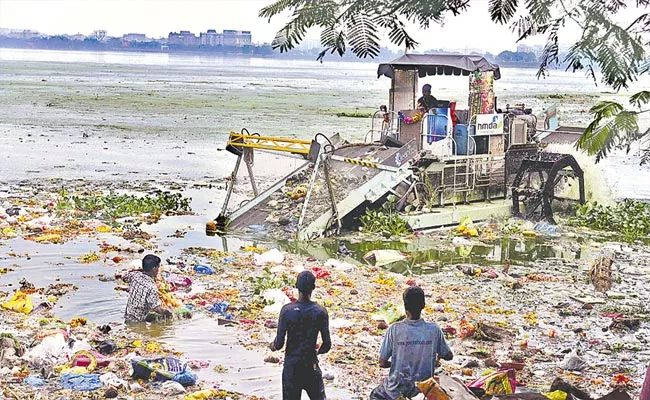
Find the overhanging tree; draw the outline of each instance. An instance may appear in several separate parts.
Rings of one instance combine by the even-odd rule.
[[[538,77],[547,74],[549,68],[565,63],[570,71],[584,70],[597,84],[598,80],[617,91],[627,89],[650,70],[650,15],[648,11],[650,0],[626,1],[622,0],[489,0],[490,19],[497,24],[509,24],[519,41],[535,35],[546,35],[547,40],[540,62]],[[392,43],[408,50],[416,48],[418,43],[409,32],[409,25],[425,29],[434,24],[441,24],[447,15],[459,15],[469,7],[469,0],[279,0],[260,11],[260,17],[271,18],[289,10],[292,14],[290,21],[277,33],[272,46],[282,52],[289,51],[301,42],[310,28],[320,28],[323,50],[319,55],[320,61],[327,53],[343,55],[348,50],[360,58],[375,58],[380,52],[380,35],[387,35]],[[614,102],[602,102],[590,109],[594,118],[576,146],[600,160],[616,148],[629,148],[634,142],[650,138],[650,129],[641,131],[638,122],[639,115],[650,111],[650,89],[631,95],[628,106]],[[559,39],[566,26],[573,24],[580,28],[581,36],[570,48],[567,56],[561,60],[559,56]],[[627,7],[638,11],[638,17],[627,26],[617,22],[616,14]],[[641,163],[650,162],[650,148],[645,147]]]

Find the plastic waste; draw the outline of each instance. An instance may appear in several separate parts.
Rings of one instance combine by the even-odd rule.
[[[572,371],[581,371],[587,368],[588,364],[579,356],[575,350],[574,351],[566,355],[562,361],[559,366],[562,369]]]
[[[45,385],[46,382],[40,377],[33,375],[31,375],[24,379],[24,383],[25,383],[31,386],[38,387]]]
[[[536,232],[544,234],[553,236],[557,235],[559,231],[559,227],[558,226],[543,222],[538,222],[533,226],[533,230]]]
[[[369,264],[373,266],[382,266],[405,259],[407,256],[396,250],[376,250],[366,253],[362,258]]]
[[[103,386],[101,381],[99,375],[95,374],[65,374],[61,376],[61,385],[64,389],[68,389],[80,391],[90,391],[98,389]]]
[[[206,400],[214,398],[218,398],[218,396],[222,396],[224,393],[218,390],[212,389],[204,389],[206,390],[201,390],[190,394],[185,396],[183,400]]]
[[[371,318],[376,321],[384,321],[389,325],[402,319],[405,317],[404,313],[401,308],[399,308],[391,304],[386,304],[375,313],[371,314]]]
[[[257,232],[262,232],[267,230],[266,226],[264,225],[249,225],[248,228],[250,231]]]
[[[472,221],[467,215],[461,218],[457,231],[457,232],[465,236],[470,237],[474,237],[478,236],[478,230],[474,225]]]
[[[490,395],[511,394],[515,393],[516,385],[515,371],[511,369],[506,370],[499,370],[491,374],[482,377],[468,384],[467,387],[472,388],[472,387],[485,389],[485,394]]]
[[[552,392],[543,394],[545,397],[551,400],[566,400],[568,395],[566,394],[568,393],[558,390]]]
[[[109,355],[116,351],[117,347],[115,343],[111,340],[105,340],[97,346],[97,349],[100,354],[105,355]]]
[[[280,289],[267,289],[262,294],[263,299],[268,302],[272,302],[272,304],[264,307],[264,312],[275,314],[279,314],[281,310],[284,305],[290,303],[289,297]]]
[[[227,312],[229,306],[229,302],[221,302],[219,303],[214,303],[213,305],[208,311],[222,315],[226,319],[232,319],[233,315]]]
[[[68,347],[66,339],[62,333],[57,333],[57,334],[45,337],[42,342],[28,351],[25,355],[25,359],[34,366],[39,367],[45,365],[50,365],[61,364],[60,359],[67,361],[67,353]]]
[[[318,279],[323,279],[330,276],[330,274],[328,270],[324,268],[316,267],[312,268],[313,275]]]
[[[352,264],[334,259],[329,259],[325,262],[324,267],[331,268],[339,272],[349,272],[355,269],[355,266]]]
[[[183,394],[186,392],[185,388],[180,383],[173,381],[167,381],[162,384],[161,389],[164,395],[169,396],[174,396],[178,395]]]
[[[214,269],[212,267],[205,265],[195,265],[193,269],[196,273],[206,275],[211,275],[215,273]]]
[[[132,377],[139,378],[147,380],[151,379],[155,381],[164,381],[173,380],[185,386],[195,385],[197,379],[196,375],[192,374],[186,363],[181,363],[178,359],[171,357],[154,359],[136,359],[131,360],[133,370]]]
[[[11,298],[10,300],[2,304],[2,308],[12,311],[26,314],[30,314],[33,310],[33,306],[32,301],[28,294],[21,291],[17,291]]]
[[[433,377],[425,381],[420,382],[416,382],[416,386],[420,393],[424,394],[426,400],[450,400],[450,396],[439,384]]]
[[[269,264],[280,264],[284,261],[285,253],[281,252],[278,249],[274,248],[264,253],[255,255],[254,258],[254,264],[258,266],[263,266]]]
[[[177,287],[186,288],[192,286],[192,280],[188,277],[172,273],[164,273],[165,280],[173,287]]]
[[[116,374],[112,372],[108,372],[100,376],[100,380],[104,386],[109,387],[128,389],[128,383],[124,380],[120,379]]]

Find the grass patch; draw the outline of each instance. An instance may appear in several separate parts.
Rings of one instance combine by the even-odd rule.
[[[180,193],[159,192],[153,195],[141,196],[130,194],[117,194],[113,192],[106,194],[72,195],[63,189],[59,194],[56,208],[58,212],[73,211],[83,218],[91,219],[95,218],[108,223],[114,223],[116,219],[127,217],[135,217],[148,214],[156,219],[165,214],[182,214],[191,212],[190,203],[191,199],[183,197]]]
[[[372,117],[373,114],[369,112],[353,111],[355,112],[340,112],[336,113],[337,118],[338,117],[355,118],[368,118]]]
[[[641,202],[630,200],[625,200],[613,206],[605,206],[595,203],[588,203],[578,208],[574,217],[569,218],[568,223],[575,226],[585,226],[596,230],[611,231],[623,234],[628,239],[632,239],[646,237],[650,235],[650,203]]]
[[[378,209],[369,209],[359,219],[361,226],[360,231],[368,233],[376,233],[381,234],[387,237],[399,235],[403,235],[409,232],[408,226],[407,222],[400,217],[394,206],[395,200],[394,196],[392,196]]]

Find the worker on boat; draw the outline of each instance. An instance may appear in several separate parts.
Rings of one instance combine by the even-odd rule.
[[[422,88],[422,96],[418,100],[418,109],[424,109],[426,113],[431,109],[437,107],[437,99],[431,95],[431,85],[425,84]]]
[[[125,311],[125,318],[126,322],[152,322],[157,320],[171,318],[173,314],[167,309],[162,307],[162,303],[158,294],[158,289],[155,280],[159,272],[161,259],[155,255],[149,254],[144,257],[142,261],[142,269],[129,272],[122,279],[129,284],[129,296]]]
[[[282,378],[283,400],[300,400],[304,389],[311,400],[325,400],[326,398],[322,374],[318,362],[317,355],[327,353],[331,347],[328,313],[325,308],[311,300],[311,295],[315,287],[316,277],[309,271],[303,271],[297,277],[296,286],[299,292],[298,301],[287,304],[282,308],[279,319],[276,338],[270,345],[271,351],[277,351],[283,347],[286,334],[287,340]],[[318,348],[316,343],[319,332],[322,340],[322,345]]]
[[[379,364],[380,368],[390,368],[389,376],[376,388],[370,394],[370,400],[396,400],[401,394],[407,398],[415,397],[419,392],[415,384],[416,382],[425,381],[433,376],[439,358],[450,361],[454,356],[447,344],[443,333],[437,324],[421,320],[421,312],[425,306],[425,298],[423,290],[416,286],[410,286],[403,294],[403,298],[407,319],[389,326],[380,349]]]

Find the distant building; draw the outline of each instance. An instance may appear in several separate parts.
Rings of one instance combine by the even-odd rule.
[[[64,36],[66,37],[70,40],[78,41],[82,41],[86,39],[86,36],[82,34],[78,33],[74,35],[68,35]]]
[[[200,44],[203,46],[207,46],[212,47],[219,46],[223,45],[223,34],[217,33],[216,30],[211,29],[206,32],[200,34]]]
[[[2,34],[8,37],[16,39],[26,39],[24,40],[44,37],[46,36],[36,31],[30,30],[15,30],[3,29]]]
[[[90,37],[100,42],[105,42],[107,37],[107,31],[105,30],[94,30]]]
[[[251,45],[252,41],[252,36],[250,31],[225,30],[223,32],[223,46],[238,46]]]
[[[131,42],[144,42],[148,41],[147,38],[145,34],[135,33],[129,33],[124,35],[123,36],[123,40]]]
[[[188,31],[181,31],[178,33],[174,32],[170,32],[168,36],[168,45],[179,45],[191,47],[192,46],[198,46],[200,42],[198,37]]]

